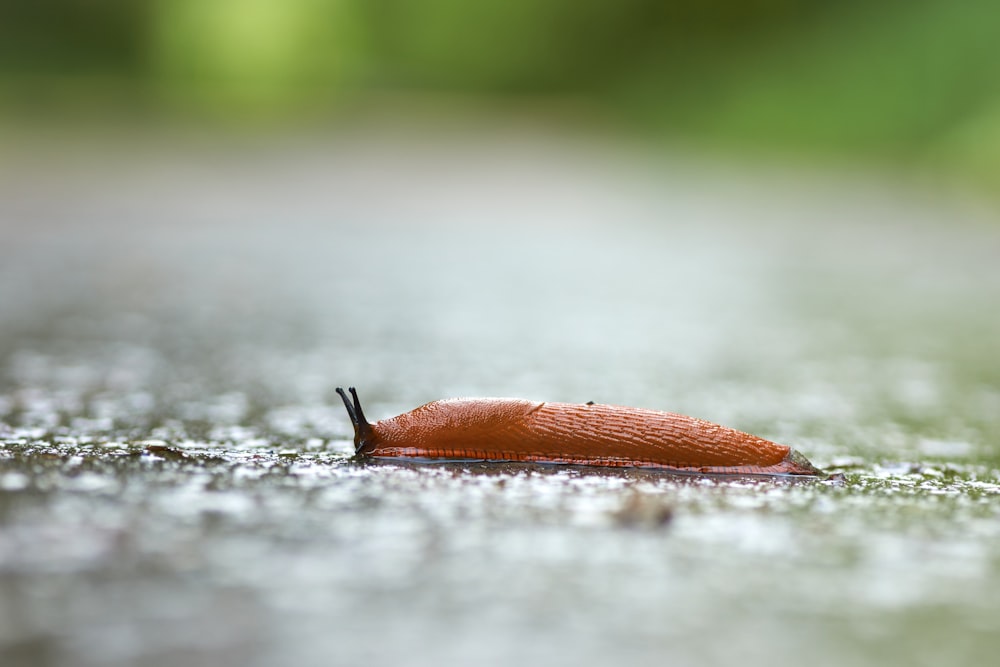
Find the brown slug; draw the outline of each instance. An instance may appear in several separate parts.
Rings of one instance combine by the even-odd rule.
[[[637,467],[701,473],[775,475],[824,475],[801,454],[790,447],[697,418],[654,410],[588,403],[584,404],[557,403],[501,398],[464,398],[433,401],[402,415],[368,424],[355,389],[350,387],[353,403],[341,387],[336,390],[343,400],[355,430],[355,451],[358,456],[539,462],[612,467]]]

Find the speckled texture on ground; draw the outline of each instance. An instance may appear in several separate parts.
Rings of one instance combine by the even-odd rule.
[[[600,665],[604,664],[887,665],[988,664],[1000,650],[1000,275],[1000,227],[990,215],[958,201],[887,193],[856,180],[829,185],[642,163],[622,154],[535,141],[459,144],[377,141],[371,137],[241,152],[175,149],[60,162],[7,161],[0,169],[0,661],[4,665]],[[828,482],[673,476],[648,471],[503,464],[359,463],[351,460],[351,425],[333,389],[343,383],[362,388],[369,418],[380,419],[448,395],[509,395],[538,400],[626,404],[693,414],[793,446],[844,479]]]

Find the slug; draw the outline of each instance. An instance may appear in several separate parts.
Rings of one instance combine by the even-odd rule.
[[[824,475],[796,450],[749,434],[689,416],[646,409],[588,403],[584,404],[555,403],[503,398],[464,398],[435,401],[398,416],[371,424],[366,419],[355,388],[350,388],[353,404],[342,388],[335,389],[343,400],[355,431],[355,453],[361,457],[395,457],[537,462],[612,467],[636,467],[700,473],[770,475]]]

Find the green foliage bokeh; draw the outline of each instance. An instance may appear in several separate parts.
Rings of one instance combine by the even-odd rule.
[[[1000,164],[1000,5],[990,0],[885,0],[881,2],[801,0],[344,0],[35,0],[5,4],[0,10],[0,111],[55,112],[70,117],[79,109],[133,106],[169,115],[178,111],[238,120],[252,117],[294,118],[304,110],[335,109],[346,101],[381,95],[459,95],[526,100],[563,96],[601,106],[624,124],[669,136],[692,137],[723,146],[754,146],[851,155],[876,155],[941,164],[960,173],[989,180]]]

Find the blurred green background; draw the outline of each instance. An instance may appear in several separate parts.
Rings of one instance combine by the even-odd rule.
[[[431,100],[435,109],[535,107],[592,117],[652,140],[679,141],[714,149],[776,153],[893,165],[1000,190],[1000,6],[995,0],[841,0],[476,0],[27,0],[4,3],[0,13],[0,112],[10,128],[24,122],[94,120],[159,122],[183,119],[271,127],[332,124],[361,109],[400,113]]]

